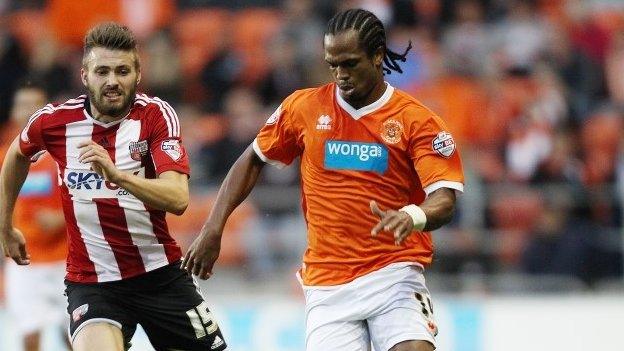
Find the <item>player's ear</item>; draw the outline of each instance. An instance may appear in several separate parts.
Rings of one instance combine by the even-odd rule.
[[[381,48],[379,48],[374,52],[373,57],[373,62],[376,67],[381,67],[381,66],[383,63],[383,59],[385,55],[384,50]]]
[[[81,68],[80,74],[81,80],[84,86],[86,87],[87,85],[87,71],[83,64],[83,66]]]
[[[136,84],[138,85],[140,83],[141,79],[142,75],[141,77],[141,71],[142,70],[138,69],[137,74]]]

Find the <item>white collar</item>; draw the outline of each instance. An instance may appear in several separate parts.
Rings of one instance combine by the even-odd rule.
[[[376,101],[366,106],[356,109],[354,108],[340,96],[338,85],[334,84],[335,88],[335,93],[337,101],[340,107],[342,107],[350,116],[356,120],[379,109],[385,105],[390,99],[394,91],[394,87],[392,87],[389,83],[385,82],[386,86],[386,89],[382,96]]]

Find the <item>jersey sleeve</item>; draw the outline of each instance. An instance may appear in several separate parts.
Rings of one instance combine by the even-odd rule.
[[[414,128],[410,136],[410,156],[423,188],[424,192],[428,195],[441,188],[448,188],[463,192],[464,186],[464,177],[462,168],[462,164],[456,143],[442,119],[431,113],[420,126]]]
[[[150,139],[150,149],[155,168],[157,175],[167,171],[176,171],[190,176],[190,169],[188,155],[182,142],[179,119],[172,107],[166,102],[159,100],[158,106],[153,109],[151,121],[152,125]]]
[[[265,162],[281,168],[292,163],[293,160],[302,153],[302,148],[298,143],[298,134],[294,127],[294,121],[293,108],[288,97],[268,119],[265,124],[261,129],[253,143],[254,152]]]
[[[50,104],[34,113],[29,119],[28,123],[21,132],[19,138],[19,145],[21,153],[25,156],[31,159],[32,162],[36,161],[41,154],[45,151],[45,144],[43,138],[43,125],[45,117],[49,115],[52,111],[52,105]]]

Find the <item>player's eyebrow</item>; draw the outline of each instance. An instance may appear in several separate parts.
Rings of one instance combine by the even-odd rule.
[[[345,64],[350,63],[355,63],[359,62],[359,59],[357,58],[348,58],[341,60],[335,60],[326,57],[325,60],[327,63],[337,65]]]

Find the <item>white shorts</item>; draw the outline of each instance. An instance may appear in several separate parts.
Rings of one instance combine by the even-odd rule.
[[[425,340],[435,345],[435,336],[437,332],[430,296],[425,284],[422,268],[412,263],[394,263],[342,285],[325,287],[303,286],[306,302],[306,351],[370,351],[371,343],[374,351],[386,351],[400,342],[411,340]]]
[[[65,262],[60,262],[33,264],[26,266],[19,266],[10,260],[5,260],[5,282],[7,311],[17,330],[22,335],[45,329],[49,326],[54,325],[65,327],[69,320],[67,312],[67,301],[64,295]]]

